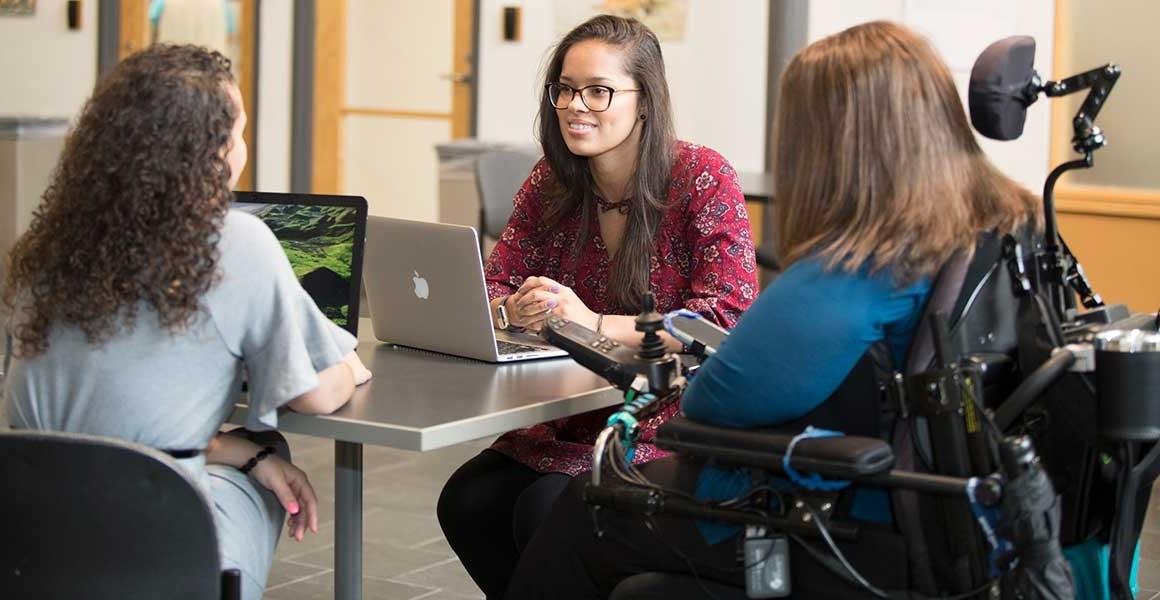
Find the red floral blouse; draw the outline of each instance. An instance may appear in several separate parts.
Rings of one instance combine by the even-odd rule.
[[[759,293],[753,244],[743,195],[735,170],[720,154],[704,146],[679,142],[670,180],[667,211],[656,236],[650,274],[650,289],[654,292],[659,313],[686,307],[724,327],[731,327]],[[535,232],[547,201],[545,194],[553,176],[547,162],[541,159],[516,194],[512,216],[485,265],[489,299],[513,293],[528,276],[546,276],[569,287],[595,313],[628,314],[610,301],[607,286],[611,261],[602,241],[595,206],[584,216],[579,209],[561,222],[557,232],[537,244]],[[491,447],[542,473],[561,472],[574,476],[591,468],[591,451],[595,440],[615,406],[510,432],[500,437]],[[634,463],[648,462],[667,455],[652,444],[656,428],[679,411],[677,402],[643,423]],[[571,249],[582,218],[588,219],[591,237],[576,256]]]

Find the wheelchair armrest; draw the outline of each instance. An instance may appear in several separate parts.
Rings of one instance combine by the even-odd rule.
[[[737,429],[697,423],[684,417],[676,417],[658,428],[655,444],[665,450],[682,454],[717,459],[723,462],[781,473],[783,457],[790,442],[799,431],[751,429]],[[790,464],[797,470],[838,478],[865,477],[887,472],[892,468],[894,461],[892,450],[886,442],[876,438],[845,436],[830,438],[813,438],[800,441],[794,449]]]

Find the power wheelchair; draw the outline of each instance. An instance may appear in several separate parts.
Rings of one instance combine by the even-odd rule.
[[[1076,598],[1072,575],[1061,548],[1087,542],[1110,546],[1108,577],[1112,598],[1130,598],[1129,570],[1160,461],[1160,325],[1157,314],[1130,315],[1124,306],[1106,306],[1087,284],[1078,262],[1056,232],[1052,199],[1053,184],[1065,170],[1092,166],[1092,152],[1103,144],[1103,135],[1092,123],[1120,72],[1112,64],[1066,80],[1041,85],[1031,69],[1035,43],[1028,38],[1009,38],[989,47],[976,65],[971,88],[972,123],[988,136],[986,110],[993,110],[992,137],[1022,130],[1021,113],[1040,90],[1050,96],[1093,88],[1076,119],[1075,148],[1085,156],[1053,170],[1044,189],[1046,232],[981,236],[973,253],[954,255],[937,276],[904,365],[893,365],[881,347],[869,350],[836,393],[811,414],[777,429],[737,430],[676,418],[660,427],[654,443],[680,456],[697,457],[747,470],[755,483],[750,493],[729,502],[704,502],[647,481],[630,464],[637,421],[677,398],[700,361],[712,354],[723,336],[653,311],[649,297],[636,323],[646,340],[638,353],[610,343],[575,323],[553,317],[544,331],[548,339],[625,392],[626,401],[597,440],[592,477],[584,492],[600,535],[600,513],[607,510],[732,523],[744,528],[745,549],[738,558],[746,571],[746,590],[674,574],[648,573],[627,579],[613,593],[613,598],[666,597],[762,598],[789,595],[787,537],[858,591],[876,597],[1011,598]],[[847,482],[889,490],[897,535],[905,542],[908,590],[885,590],[874,587],[843,557],[834,540],[858,541],[860,525],[841,513],[848,500]],[[694,357],[692,364],[666,352],[657,332],[663,328],[683,342]],[[771,477],[797,484],[790,492],[769,490]],[[816,431],[814,427],[841,428],[842,432]],[[1028,71],[1027,82],[1011,86]],[[1077,311],[1077,295],[1087,311]]]

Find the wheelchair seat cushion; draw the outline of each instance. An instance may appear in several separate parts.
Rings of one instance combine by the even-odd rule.
[[[716,459],[726,463],[780,472],[782,459],[791,440],[800,432],[781,429],[737,429],[699,423],[682,416],[669,421],[658,430],[656,442],[663,449],[684,454]],[[895,461],[890,446],[881,439],[853,436],[818,438],[801,440],[795,447],[790,463],[793,468],[805,472],[815,472],[838,478],[872,475],[888,471]]]

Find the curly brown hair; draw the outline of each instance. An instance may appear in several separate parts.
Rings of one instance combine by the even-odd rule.
[[[12,311],[17,354],[28,358],[47,351],[50,328],[58,322],[82,329],[90,343],[101,344],[122,327],[132,329],[143,303],[154,309],[161,326],[175,332],[189,325],[200,308],[200,298],[218,281],[216,241],[230,202],[230,169],[225,156],[239,111],[227,88],[233,81],[228,58],[201,47],[158,45],[124,59],[98,84],[66,142],[61,157],[28,231],[16,242],[9,256],[8,279],[2,302]]]

